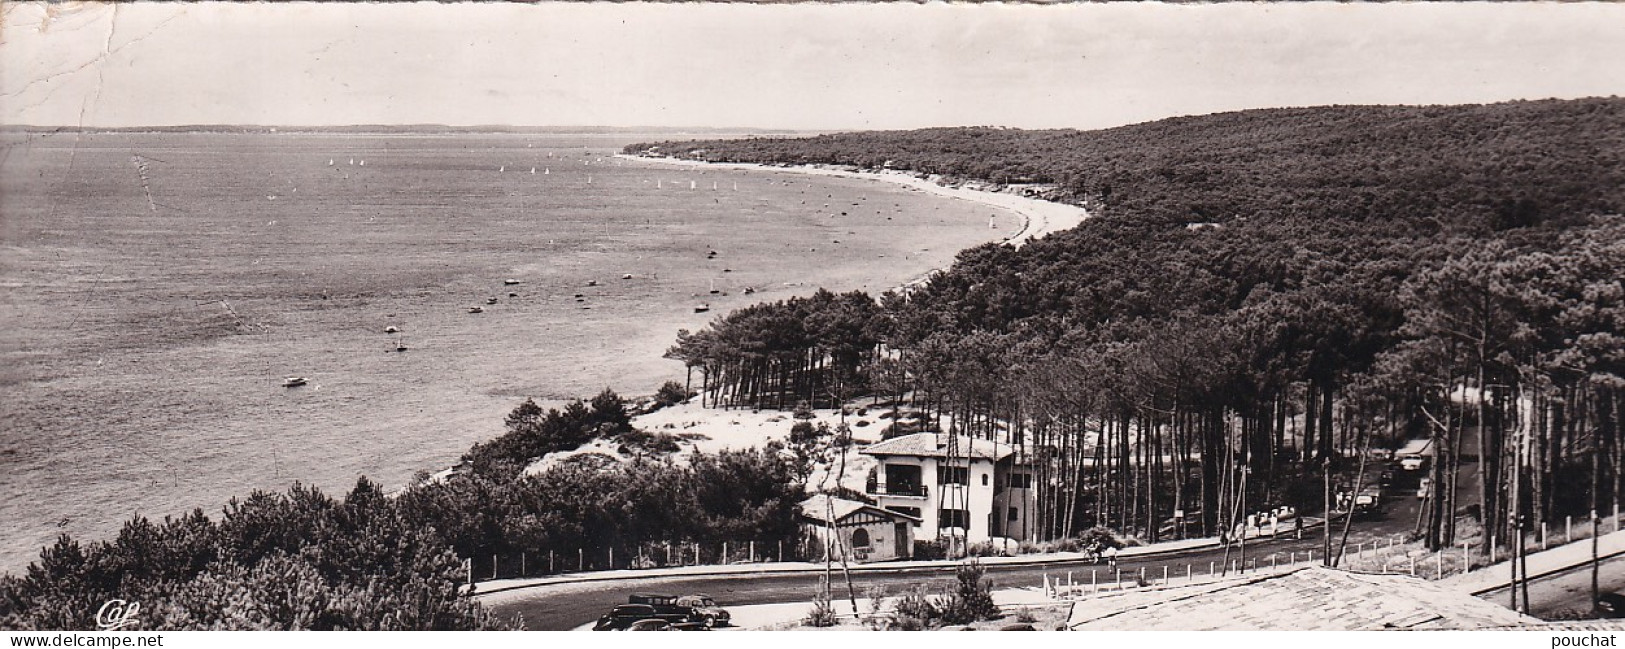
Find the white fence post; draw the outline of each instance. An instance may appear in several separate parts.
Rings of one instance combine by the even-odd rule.
[[[1572,515],[1567,515],[1565,519],[1565,543],[1572,543]]]

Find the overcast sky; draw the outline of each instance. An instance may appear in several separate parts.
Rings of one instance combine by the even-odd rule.
[[[824,129],[902,128],[947,125],[1090,128],[1251,107],[1365,103],[1473,103],[1529,98],[1625,95],[1625,4],[1000,5],[924,5],[364,4],[217,4],[53,5],[7,2],[0,39],[0,121],[10,124],[121,126],[215,123],[298,125],[401,123],[651,126],[737,126]]]

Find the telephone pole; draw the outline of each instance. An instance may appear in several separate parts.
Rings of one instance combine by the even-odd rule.
[[[1323,565],[1330,566],[1331,540],[1330,536],[1332,513],[1332,495],[1331,460],[1330,456],[1322,459],[1324,478],[1324,512],[1323,533]]]

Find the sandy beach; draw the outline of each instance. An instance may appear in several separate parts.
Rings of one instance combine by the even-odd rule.
[[[785,166],[750,163],[726,163],[698,161],[664,157],[617,154],[617,158],[693,167],[793,173],[819,176],[851,178],[891,183],[939,196],[969,201],[1017,213],[1023,220],[1023,227],[1000,241],[1018,247],[1027,241],[1076,227],[1090,216],[1083,207],[1004,192],[987,191],[971,187],[942,185],[933,177],[922,178],[913,173],[897,170],[864,171],[820,165],[795,165]]]

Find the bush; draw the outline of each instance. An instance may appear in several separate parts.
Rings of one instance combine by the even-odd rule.
[[[655,397],[655,401],[662,406],[671,406],[684,402],[693,396],[693,393],[685,389],[683,385],[675,381],[666,381],[657,391]]]
[[[967,624],[980,620],[994,619],[1000,615],[999,609],[991,597],[992,581],[984,579],[985,569],[978,561],[973,560],[960,564],[956,571],[957,586],[955,591],[945,597],[939,609],[945,622],[949,624]]]
[[[947,546],[945,542],[941,540],[920,540],[916,539],[914,543],[912,558],[916,560],[931,560],[944,559],[947,554]]]
[[[1082,548],[1095,548],[1100,551],[1108,548],[1121,549],[1129,546],[1111,530],[1097,525],[1079,535],[1078,541]]]
[[[652,433],[641,429],[634,429],[616,436],[615,441],[626,449],[634,449],[657,454],[674,453],[679,451],[678,437],[670,434],[657,432]]]
[[[811,422],[805,421],[799,421],[793,424],[790,431],[789,440],[791,444],[807,444],[817,441],[820,435],[818,430]]]
[[[894,610],[894,616],[889,629],[893,630],[916,631],[929,629],[941,618],[941,614],[935,603],[925,595],[921,587],[916,586],[897,600]]]
[[[803,620],[803,626],[826,628],[835,626],[837,622],[831,603],[825,592],[827,588],[821,587],[813,602],[813,608]]]

